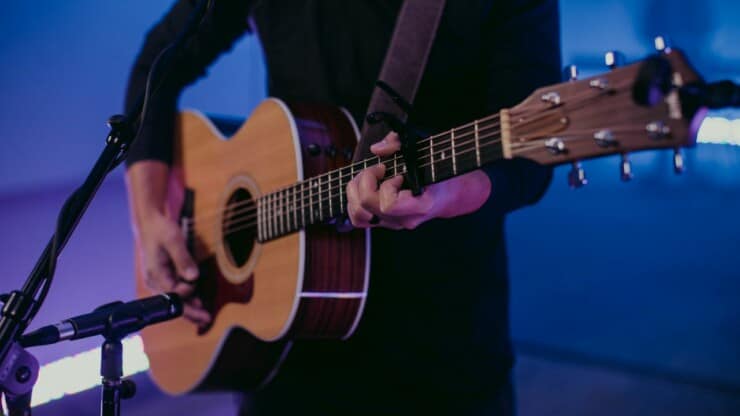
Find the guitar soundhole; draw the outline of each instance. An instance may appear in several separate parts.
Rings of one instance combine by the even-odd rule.
[[[237,188],[228,199],[222,226],[225,252],[230,262],[238,268],[244,266],[249,258],[252,252],[256,238],[256,207],[251,195],[247,189],[243,188]]]

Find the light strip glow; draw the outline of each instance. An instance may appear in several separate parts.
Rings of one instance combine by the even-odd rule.
[[[46,364],[41,367],[38,380],[33,390],[32,401],[32,407],[38,406],[60,398],[99,386],[101,382],[100,369],[101,353],[99,348],[87,351]],[[144,352],[142,339],[138,335],[123,340],[123,369],[124,377],[145,371],[149,368],[149,362]]]
[[[700,127],[697,136],[697,143],[726,144],[740,146],[740,118],[732,120],[724,117],[706,117]]]

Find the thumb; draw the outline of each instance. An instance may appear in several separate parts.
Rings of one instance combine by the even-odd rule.
[[[198,276],[198,269],[196,264],[187,249],[183,238],[173,238],[165,244],[165,247],[179,276],[189,281],[194,281]]]

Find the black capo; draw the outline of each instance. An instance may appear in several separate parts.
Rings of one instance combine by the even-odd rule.
[[[419,181],[419,169],[417,163],[417,142],[421,137],[420,131],[408,123],[402,121],[396,116],[390,113],[384,112],[374,112],[367,115],[366,120],[371,125],[383,122],[387,124],[390,129],[398,134],[401,144],[401,153],[404,159],[406,166],[406,173],[404,176],[406,184],[414,196],[422,195],[423,190]],[[393,102],[407,114],[411,112],[412,106],[391,87],[386,83],[379,80],[376,85],[389,95]]]

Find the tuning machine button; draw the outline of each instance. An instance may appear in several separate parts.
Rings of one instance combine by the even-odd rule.
[[[578,79],[578,69],[576,65],[568,65],[563,69],[562,76],[562,80],[565,81],[574,81]]]
[[[544,102],[548,103],[552,106],[559,106],[561,103],[561,99],[560,95],[556,92],[552,91],[545,93],[541,95],[541,100]]]
[[[582,187],[588,183],[586,176],[585,171],[579,161],[575,161],[572,165],[572,169],[568,172],[568,182],[570,187],[576,189]]]
[[[678,174],[682,174],[685,170],[684,158],[683,157],[682,153],[681,148],[674,148],[673,161],[674,173]]]
[[[626,61],[623,53],[618,51],[609,51],[605,53],[604,60],[607,67],[612,70],[623,65]]]
[[[633,176],[632,166],[626,153],[622,153],[621,155],[620,172],[620,176],[621,180],[626,182],[632,180]]]
[[[667,38],[661,35],[654,37],[654,47],[657,52],[666,53],[670,52],[671,48],[670,47],[670,43]]]
[[[609,129],[603,129],[595,132],[593,137],[597,144],[601,147],[608,147],[613,146],[618,144],[616,137],[613,132]]]
[[[566,148],[564,142],[561,138],[557,137],[552,137],[545,140],[545,146],[550,153],[554,155],[558,155],[566,153]]]
[[[662,121],[659,120],[651,122],[646,125],[646,130],[650,139],[655,140],[659,140],[664,139],[670,137],[671,133],[670,126],[667,125]]]
[[[592,88],[600,90],[606,90],[609,88],[609,84],[607,79],[605,78],[597,78],[589,81],[589,87]]]

